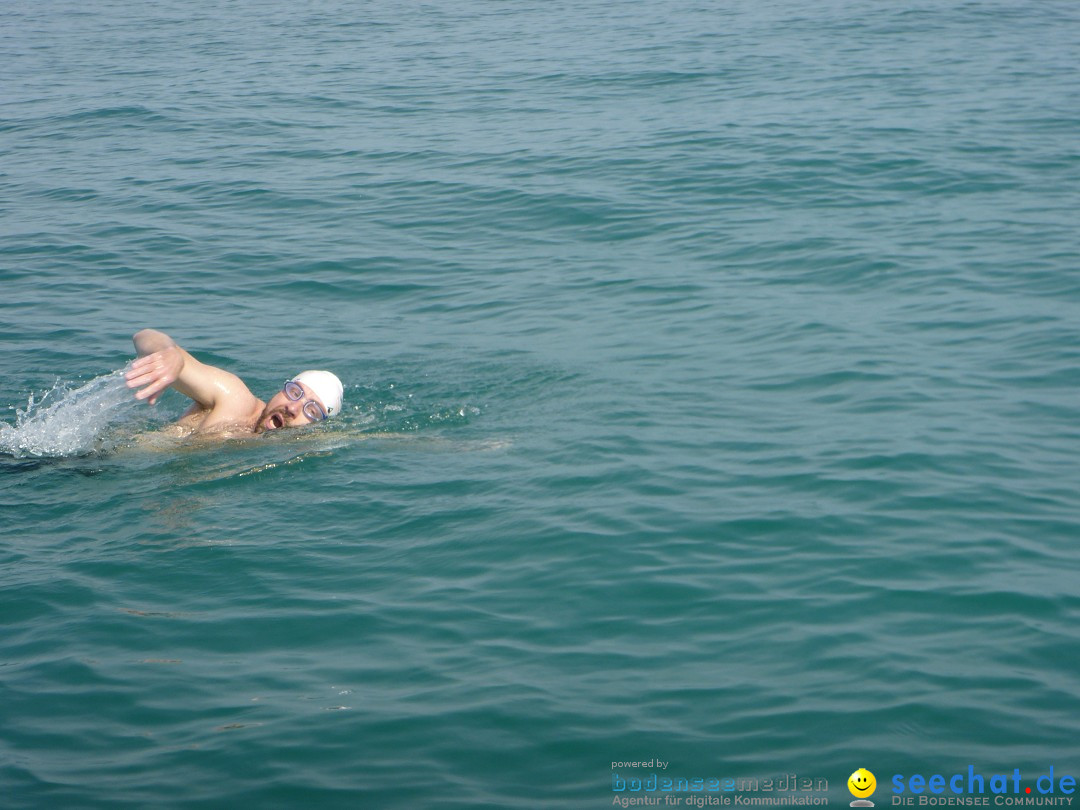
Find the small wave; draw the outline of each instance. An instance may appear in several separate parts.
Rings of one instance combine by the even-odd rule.
[[[0,424],[0,452],[17,457],[64,457],[80,455],[107,449],[106,437],[111,427],[131,416],[139,405],[124,382],[126,367],[98,377],[75,389],[71,383],[59,381],[38,400],[31,393],[25,410],[16,411],[16,425]]]

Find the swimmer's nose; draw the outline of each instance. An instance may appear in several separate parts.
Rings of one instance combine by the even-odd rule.
[[[285,408],[291,417],[296,417],[301,413],[302,401],[290,401],[285,402]]]

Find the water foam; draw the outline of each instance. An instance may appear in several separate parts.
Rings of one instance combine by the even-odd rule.
[[[72,383],[59,381],[37,401],[31,393],[26,409],[16,411],[16,425],[0,424],[0,451],[18,457],[62,457],[80,455],[107,449],[105,440],[110,428],[130,417],[140,405],[125,384],[124,368],[96,378],[75,389]]]

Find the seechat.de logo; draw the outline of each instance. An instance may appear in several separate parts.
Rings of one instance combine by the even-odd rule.
[[[1053,764],[1032,781],[1023,777],[1019,768],[1014,768],[1011,774],[999,773],[988,775],[977,772],[973,764],[969,764],[966,773],[962,771],[951,774],[895,774],[891,780],[893,797],[890,803],[894,806],[953,806],[958,805],[982,807],[1035,806],[1068,806],[1072,804],[1077,785],[1077,778],[1070,774],[1056,773]]]

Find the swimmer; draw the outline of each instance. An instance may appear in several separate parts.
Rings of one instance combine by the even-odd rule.
[[[338,377],[329,371],[311,370],[302,372],[286,382],[281,390],[265,403],[254,396],[238,376],[198,361],[166,334],[145,328],[134,335],[133,340],[138,356],[125,376],[127,387],[136,389],[135,398],[154,406],[165,388],[171,387],[194,401],[174,427],[182,434],[213,434],[228,437],[239,434],[256,434],[318,422],[338,413],[342,406],[343,387]]]

